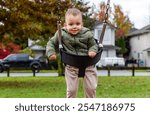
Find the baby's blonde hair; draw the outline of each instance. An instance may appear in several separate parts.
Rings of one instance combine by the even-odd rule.
[[[76,8],[69,8],[66,13],[65,16],[65,18],[70,15],[77,16],[78,15],[82,17],[82,14],[80,10]]]

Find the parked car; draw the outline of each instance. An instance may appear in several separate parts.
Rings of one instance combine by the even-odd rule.
[[[30,57],[28,54],[11,54],[9,55],[3,59],[0,60],[0,72],[2,72],[7,68],[28,68],[34,70],[35,72],[39,72],[41,65],[40,60],[31,58]]]
[[[125,64],[124,58],[118,57],[107,57],[100,59],[101,60],[97,63],[97,67],[101,67],[112,66],[118,66],[122,67],[126,65]]]

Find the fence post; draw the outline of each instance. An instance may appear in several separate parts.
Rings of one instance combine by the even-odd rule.
[[[37,65],[33,65],[31,69],[32,69],[33,75],[33,77],[35,77],[37,72],[39,72],[39,66]]]
[[[10,75],[10,66],[9,65],[5,65],[4,68],[5,68],[7,73],[7,77],[11,76]]]
[[[34,69],[32,70],[33,74],[33,77],[37,76],[36,75],[36,70]]]
[[[10,75],[10,69],[11,68],[7,67],[7,77],[11,76]]]
[[[110,75],[110,66],[107,66],[108,74],[109,77]]]
[[[135,68],[133,63],[132,68],[132,76],[135,76]]]

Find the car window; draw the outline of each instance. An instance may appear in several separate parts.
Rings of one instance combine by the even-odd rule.
[[[20,61],[27,61],[29,58],[29,56],[25,54],[21,54],[17,56],[17,60]]]
[[[9,61],[13,61],[17,60],[17,59],[16,55],[12,55],[8,57],[5,59]]]

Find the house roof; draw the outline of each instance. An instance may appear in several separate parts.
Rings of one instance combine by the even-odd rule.
[[[34,44],[33,44],[29,46],[30,49],[35,50],[45,50],[45,48],[41,46]]]
[[[28,39],[28,46],[31,50],[42,51],[40,50],[45,50],[45,47],[38,45],[37,46],[38,40],[36,41],[34,41],[30,39]]]
[[[150,51],[150,47],[143,50],[144,51],[148,51],[149,52]]]
[[[146,26],[140,29],[141,30],[136,30],[131,32],[126,36],[129,37],[140,35],[147,33],[150,33],[150,25],[149,25],[147,26]]]
[[[144,27],[143,26],[142,30],[150,30],[150,25],[148,25]]]
[[[129,33],[133,32],[138,30],[138,29],[133,27],[133,28],[130,29]]]

